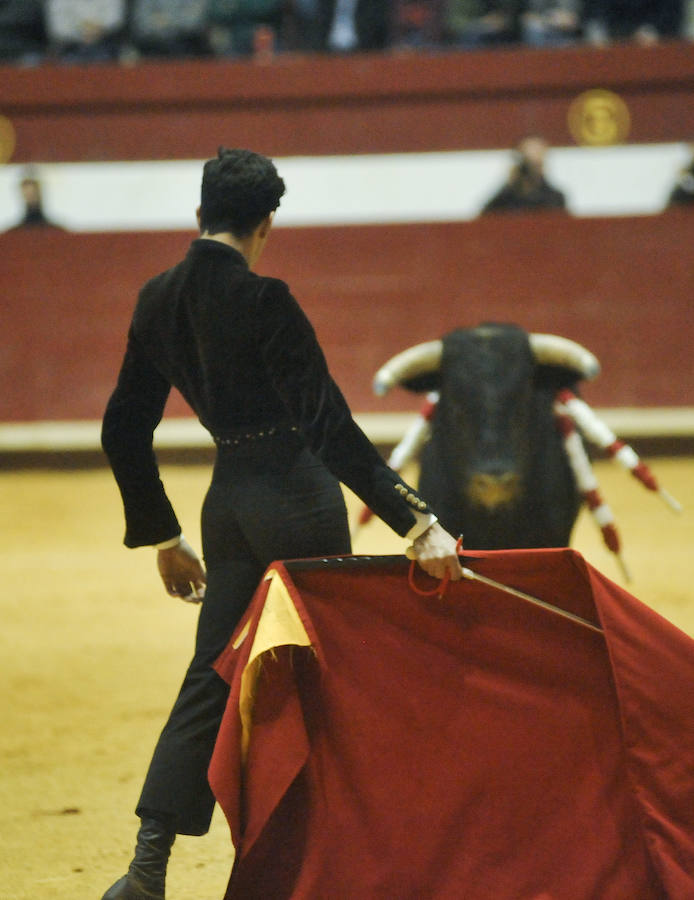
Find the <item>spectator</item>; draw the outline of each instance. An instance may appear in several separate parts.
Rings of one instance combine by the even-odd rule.
[[[520,141],[514,151],[515,161],[507,181],[502,187],[483,207],[482,213],[545,209],[566,209],[566,200],[563,193],[548,183],[544,174],[544,165],[548,144],[541,136],[529,135]]]
[[[40,0],[0,0],[0,63],[11,62],[23,65],[35,65],[41,62],[45,54],[46,42],[42,4]]]
[[[521,8],[520,0],[447,0],[444,22],[447,40],[452,45],[465,49],[487,48],[512,43],[519,39],[519,20]]]
[[[394,0],[393,4],[391,45],[395,48],[402,49],[420,49],[439,46],[442,40],[444,0]]]
[[[294,0],[290,4],[285,24],[285,31],[288,49],[304,52],[311,52],[319,49],[319,34],[317,25],[318,15],[318,0]]]
[[[286,10],[286,0],[209,0],[208,10],[209,38],[212,51],[217,56],[245,57],[253,55],[271,54],[279,47]]]
[[[126,0],[45,0],[46,24],[47,35],[51,51],[60,61],[77,63],[90,62],[105,62],[118,59],[124,39],[126,26]]]
[[[682,36],[686,39],[691,41],[694,40],[694,0],[685,0],[685,7],[683,17]]]
[[[691,158],[689,164],[682,169],[679,174],[676,183],[669,196],[667,205],[668,207],[679,206],[686,206],[694,204],[694,144],[690,146],[691,152]]]
[[[24,212],[19,222],[9,230],[42,227],[60,228],[45,215],[42,203],[41,185],[37,175],[32,171],[26,171],[21,180],[19,186],[24,206]]]
[[[662,39],[672,39],[682,36],[684,23],[684,0],[588,0],[585,13],[585,32],[587,40],[591,43],[599,45],[614,41],[632,40],[645,45],[655,44]]]
[[[345,53],[385,49],[389,45],[391,36],[390,30],[391,4],[388,0],[295,0],[295,11],[298,22],[298,38],[297,49],[325,52]]]
[[[574,43],[582,37],[581,4],[580,0],[526,0],[525,8],[521,16],[521,36],[524,43],[531,46],[566,46]]]
[[[145,56],[186,58],[207,55],[210,51],[207,35],[207,0],[132,0],[129,33],[135,51]]]

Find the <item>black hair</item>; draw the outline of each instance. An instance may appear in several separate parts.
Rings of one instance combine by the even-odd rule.
[[[211,233],[230,232],[237,238],[247,237],[272,212],[276,210],[285,191],[285,184],[270,159],[252,151],[220,147],[216,158],[209,160],[204,164],[201,191],[200,222],[201,231]]]

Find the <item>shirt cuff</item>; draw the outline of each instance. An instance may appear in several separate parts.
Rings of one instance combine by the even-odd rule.
[[[165,541],[153,545],[155,549],[160,550],[169,549],[178,546],[182,539],[184,535],[180,534],[175,537]]]
[[[415,523],[404,537],[412,542],[422,535],[431,525],[438,521],[437,517],[433,513],[429,513],[413,510],[416,519]]]

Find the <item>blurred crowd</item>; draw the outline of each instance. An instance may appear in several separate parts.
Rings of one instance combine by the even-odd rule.
[[[519,45],[539,47],[585,43],[599,46],[628,40],[650,45],[663,40],[694,39],[694,0],[0,0],[0,63],[30,66],[49,61],[71,63],[117,61],[126,64],[145,58],[246,57],[292,52],[347,53],[378,50],[475,49]]]

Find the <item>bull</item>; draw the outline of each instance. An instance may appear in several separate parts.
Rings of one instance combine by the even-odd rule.
[[[452,534],[463,534],[466,549],[495,549],[567,546],[584,496],[565,449],[565,436],[557,426],[555,400],[562,390],[575,392],[579,381],[597,376],[600,366],[594,355],[577,343],[557,336],[529,334],[517,326],[489,323],[470,329],[456,329],[440,339],[412,347],[388,361],[374,377],[374,391],[381,395],[396,384],[415,392],[436,392],[438,397],[425,440],[419,430],[420,473],[419,489],[435,509],[443,526]]]

